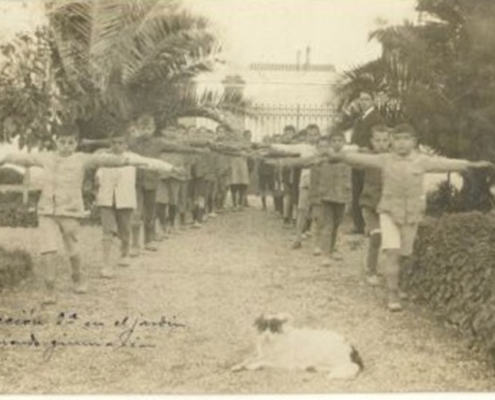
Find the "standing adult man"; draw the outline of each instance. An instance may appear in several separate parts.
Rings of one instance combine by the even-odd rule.
[[[358,102],[360,113],[358,118],[354,121],[351,143],[361,148],[370,148],[371,144],[371,127],[385,123],[378,110],[375,107],[372,93],[362,91],[359,95]],[[365,223],[359,203],[359,199],[364,186],[364,171],[357,169],[352,169],[352,213],[354,224],[354,228],[350,233],[357,234],[364,234]]]

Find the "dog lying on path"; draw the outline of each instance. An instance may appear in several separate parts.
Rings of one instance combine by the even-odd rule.
[[[342,336],[335,332],[324,330],[300,329],[292,326],[290,316],[283,314],[262,315],[254,322],[259,334],[257,342],[257,351],[255,356],[233,367],[232,371],[236,372],[244,370],[259,370],[265,368],[271,368],[291,370],[299,370],[315,372],[327,372],[330,379],[354,379],[364,367],[361,357],[354,347]]]

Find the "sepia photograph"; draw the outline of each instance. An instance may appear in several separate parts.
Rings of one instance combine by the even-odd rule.
[[[0,395],[370,395],[441,394],[490,395],[495,389],[495,0],[0,0]]]

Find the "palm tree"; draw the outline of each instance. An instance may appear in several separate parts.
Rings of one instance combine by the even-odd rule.
[[[72,83],[81,91],[90,93],[92,114],[95,110],[107,115],[106,120],[125,120],[143,112],[159,115],[192,116],[205,114],[204,96],[192,95],[191,80],[200,73],[212,70],[219,61],[221,47],[209,28],[209,22],[204,18],[193,15],[182,8],[179,1],[173,0],[59,0],[47,4],[47,12],[54,31],[57,45],[64,70]],[[207,106],[214,109],[229,100],[235,100],[240,107],[241,99],[229,99],[211,94],[210,98],[217,100]],[[179,113],[177,108],[181,103],[184,107]],[[92,131],[98,128],[92,125]]]

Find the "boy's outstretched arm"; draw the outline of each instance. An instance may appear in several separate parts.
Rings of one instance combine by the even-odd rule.
[[[469,168],[489,168],[493,167],[493,164],[487,161],[478,161],[474,162],[466,160],[460,159],[452,159],[444,157],[438,157],[436,156],[432,157],[430,156],[425,159],[424,166],[426,172],[436,172],[440,173],[445,172],[459,172],[464,171]]]
[[[329,162],[334,163],[342,162],[347,164],[353,167],[362,168],[382,168],[383,164],[383,159],[382,155],[376,154],[372,154],[358,153],[354,151],[343,151],[339,153],[335,153],[333,150],[329,150],[323,154]]]
[[[163,172],[182,171],[180,168],[176,168],[171,164],[161,160],[148,157],[141,156],[137,154],[128,152],[127,155],[130,162],[135,166],[144,169],[153,170]]]
[[[7,163],[25,167],[30,167],[34,166],[43,167],[42,158],[39,153],[13,153],[0,156],[0,165]]]

